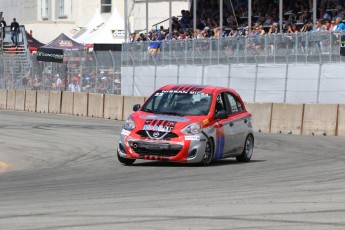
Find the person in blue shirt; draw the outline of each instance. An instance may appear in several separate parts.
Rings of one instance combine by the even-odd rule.
[[[339,16],[336,20],[336,27],[334,31],[338,31],[345,30],[345,25],[342,21],[342,18],[340,17]]]

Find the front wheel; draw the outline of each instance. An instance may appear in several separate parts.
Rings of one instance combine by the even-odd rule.
[[[136,159],[132,159],[124,158],[119,155],[119,153],[117,153],[118,160],[123,164],[126,165],[132,165],[134,163]]]
[[[214,150],[212,142],[208,140],[205,147],[205,151],[204,156],[201,162],[202,165],[206,166],[210,165],[210,164],[212,161],[214,153]]]
[[[252,156],[253,152],[254,143],[254,139],[253,135],[249,134],[246,139],[244,146],[244,148],[242,154],[236,157],[237,161],[244,162],[249,162]]]

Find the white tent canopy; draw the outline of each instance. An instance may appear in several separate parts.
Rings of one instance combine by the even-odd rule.
[[[103,18],[100,13],[99,9],[97,8],[95,13],[93,17],[91,19],[86,26],[76,33],[72,38],[73,39],[78,42],[80,43],[84,43],[85,39],[86,39],[92,35],[105,25],[104,19]]]
[[[123,17],[119,14],[117,10],[114,8],[111,16],[107,22],[101,27],[96,31],[90,34],[89,35],[89,36],[84,39],[82,43],[87,44],[122,44],[124,41],[124,21]]]

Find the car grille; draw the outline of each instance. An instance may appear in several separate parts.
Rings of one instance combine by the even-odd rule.
[[[179,144],[158,143],[149,143],[133,141],[134,142],[130,141],[129,144],[132,149],[138,154],[142,156],[146,155],[153,156],[169,156],[167,157],[175,156],[180,152],[183,146]]]
[[[163,132],[155,131],[149,130],[151,131],[145,130],[141,130],[136,133],[139,135],[143,138],[161,139],[168,140],[172,138],[174,138],[178,137],[178,135],[172,132]]]

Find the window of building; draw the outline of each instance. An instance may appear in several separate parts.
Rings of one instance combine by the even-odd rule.
[[[61,16],[65,16],[65,7],[64,0],[59,0],[59,14],[60,18]]]
[[[49,0],[41,0],[41,15],[43,20],[47,20],[49,16]]]
[[[111,13],[112,4],[112,0],[101,0],[101,13]]]

